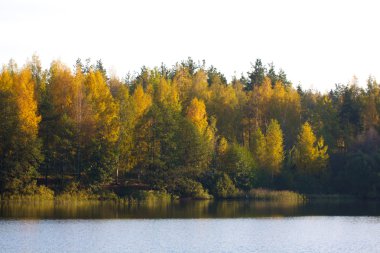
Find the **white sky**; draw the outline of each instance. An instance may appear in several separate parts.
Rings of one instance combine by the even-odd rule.
[[[370,74],[380,81],[380,56],[379,11],[380,2],[367,0],[347,1],[295,0],[281,1],[253,1],[233,0],[229,1],[195,0],[186,1],[154,0],[123,1],[111,0],[93,1],[66,0],[62,1],[42,0],[31,1],[23,0],[0,0],[0,64],[6,64],[11,57],[21,65],[35,53],[39,55],[45,68],[54,59],[59,59],[71,67],[77,58],[90,58],[94,61],[101,58],[108,69],[113,69],[121,78],[128,72],[138,71],[143,64],[149,67],[159,66],[162,61],[169,67],[189,56],[196,60],[205,59],[207,64],[216,66],[230,80],[232,75],[248,71],[252,62],[258,57],[265,63],[273,62],[277,68],[283,68],[294,85],[300,83],[305,88],[324,90],[333,88],[335,83],[347,83],[355,74],[362,85]]]

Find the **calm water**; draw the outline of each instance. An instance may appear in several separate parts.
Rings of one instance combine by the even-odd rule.
[[[75,204],[39,203],[32,204],[2,203],[0,211],[0,252],[270,252],[361,252],[365,253],[380,252],[380,205],[376,203],[360,202],[290,204],[292,203],[269,203],[234,201],[215,202],[211,201],[193,201],[180,203],[162,204],[152,203],[137,205],[117,205],[113,203],[79,203]]]

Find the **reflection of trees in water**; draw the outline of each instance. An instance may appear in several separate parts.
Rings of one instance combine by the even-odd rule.
[[[241,217],[270,216],[274,214],[283,215],[294,214],[294,209],[299,205],[296,203],[282,203],[235,201],[209,201],[168,201],[164,202],[150,201],[132,203],[112,202],[91,201],[63,202],[45,201],[33,202],[25,202],[11,201],[2,203],[0,217],[13,218],[34,218],[38,219],[53,218],[82,218],[87,219],[96,218],[186,218]]]
[[[29,202],[20,202],[14,201],[4,202],[0,204],[0,218],[29,219],[122,219],[133,218],[137,219],[144,218],[229,218],[266,217],[281,217],[294,216],[317,215],[380,215],[380,204],[376,202],[362,202],[358,203],[353,201],[343,202],[336,201],[316,202],[254,201],[217,201],[211,200],[203,201],[180,201],[176,200],[163,202],[155,201],[136,202],[132,203],[97,201],[57,202],[51,201]]]

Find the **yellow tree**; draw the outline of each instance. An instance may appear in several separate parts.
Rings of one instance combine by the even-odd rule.
[[[273,176],[279,174],[280,170],[281,170],[284,158],[283,136],[282,131],[279,124],[277,120],[272,119],[267,129],[266,134],[265,140],[266,144],[266,152],[267,150],[265,162],[266,167],[271,175],[273,184]]]
[[[181,109],[181,105],[179,101],[179,94],[176,86],[171,85],[168,80],[163,77],[161,77],[155,91],[155,101],[166,107],[168,107],[176,111],[180,111]]]
[[[138,140],[143,139],[149,135],[152,122],[146,122],[146,124],[140,124],[144,116],[148,113],[152,106],[153,102],[152,96],[149,93],[145,92],[142,86],[138,85],[135,89],[132,95],[129,98],[125,108],[121,108],[122,112],[125,114],[123,123],[124,122],[128,124],[128,128],[131,133],[130,148],[128,152],[124,155],[124,159],[127,159],[127,165],[126,169],[129,170],[133,169],[138,163],[142,163],[146,157],[145,155],[148,149],[147,143],[138,141]],[[161,95],[156,95],[161,98]],[[137,124],[140,127],[136,128]]]
[[[85,136],[95,131],[88,128],[89,125],[86,116],[89,109],[84,98],[84,91],[83,76],[79,65],[74,76],[69,68],[58,61],[54,61],[51,65],[49,72],[49,77],[46,89],[46,98],[41,106],[41,110],[44,116],[41,123],[41,136],[43,136],[45,161],[42,167],[46,178],[50,172],[60,173],[62,179],[67,172],[74,173],[79,177],[85,163],[82,158],[86,157],[82,152],[85,148]]]
[[[187,118],[191,120],[196,127],[200,133],[204,133],[206,130],[208,126],[206,108],[205,104],[202,100],[198,100],[198,98],[193,98],[190,104],[187,109]]]
[[[208,124],[207,117],[206,107],[204,102],[203,101],[196,98],[193,98],[189,105],[187,109],[186,117],[194,124],[199,134],[206,139],[209,144],[210,148],[213,148],[215,129],[214,131],[215,126],[212,124]]]
[[[186,108],[189,104],[191,99],[190,94],[193,82],[192,77],[187,67],[180,66],[176,71],[176,73],[174,77],[173,78],[173,84],[178,90],[180,101],[181,102],[183,107]]]
[[[90,164],[87,175],[91,182],[100,183],[111,180],[112,174],[116,168],[116,145],[119,135],[119,123],[118,118],[119,110],[118,105],[112,96],[103,74],[101,71],[94,71],[90,70],[85,79],[86,101],[90,108],[89,115],[86,116],[92,129],[95,129],[92,136],[88,136],[90,143],[89,150],[92,150],[89,154],[91,163]]]
[[[256,161],[260,168],[265,168],[266,164],[267,146],[265,137],[260,128],[257,128],[254,134],[253,139],[254,143],[253,144],[253,154]]]
[[[296,90],[291,87],[284,86],[284,84],[279,81],[277,81],[274,86],[273,90],[273,94],[268,105],[267,104],[269,118],[277,119],[282,127],[286,137],[287,137],[287,145],[294,143],[296,138],[297,133],[296,130],[299,127],[294,127],[299,125],[301,108],[300,97]]]
[[[324,143],[323,137],[318,139],[318,142],[316,136],[315,136],[309,123],[305,122],[302,126],[298,138],[295,151],[295,164],[297,168],[300,172],[309,174],[318,173],[324,170],[326,167],[329,156],[328,157],[327,151],[328,147]]]
[[[33,176],[36,176],[38,166],[42,159],[40,151],[40,144],[38,138],[38,126],[41,118],[37,113],[37,102],[35,96],[35,85],[30,68],[24,68],[19,71],[15,65],[10,65],[8,68],[4,68],[0,75],[0,129],[0,191],[9,191],[23,194],[27,194],[25,190],[28,184],[32,183]]]
[[[269,107],[273,92],[271,81],[269,77],[265,77],[262,84],[254,86],[254,90],[248,93],[248,100],[245,106],[244,111],[245,118],[244,121],[244,125],[246,125],[247,133],[245,139],[248,146],[253,143],[252,139],[255,129],[259,128],[264,128],[269,124],[268,119],[270,119],[269,111]],[[252,149],[251,145],[250,147],[251,151]]]
[[[231,140],[235,139],[236,132],[235,131],[235,123],[238,119],[237,118],[238,114],[235,113],[238,105],[238,99],[236,95],[235,89],[231,86],[227,86],[223,84],[217,83],[212,83],[210,89],[210,97],[207,101],[207,109],[210,115],[214,115],[217,119],[217,128],[220,134]]]
[[[210,93],[208,87],[207,77],[207,73],[202,69],[200,69],[194,74],[191,90],[190,97],[196,97],[206,100],[209,98]]]
[[[143,87],[140,85],[138,85],[135,90],[132,97],[133,102],[135,109],[136,117],[139,118],[149,109],[152,104],[152,98],[150,94],[145,93]]]

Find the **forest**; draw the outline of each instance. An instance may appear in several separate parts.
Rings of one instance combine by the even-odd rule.
[[[108,191],[123,195],[131,189],[156,190],[182,197],[197,198],[230,198],[243,195],[253,189],[289,190],[307,194],[333,194],[352,195],[364,198],[380,198],[380,85],[370,76],[365,87],[360,87],[355,79],[348,84],[337,84],[325,93],[293,86],[283,70],[277,70],[273,64],[263,64],[259,58],[252,65],[251,69],[230,81],[216,68],[189,58],[170,67],[164,65],[151,69],[144,67],[137,73],[121,79],[107,73],[102,61],[77,60],[73,67],[54,60],[48,69],[43,69],[38,56],[34,56],[21,68],[12,60],[2,67],[0,74],[0,194],[37,195],[44,191],[58,193],[84,189],[94,192]]]

